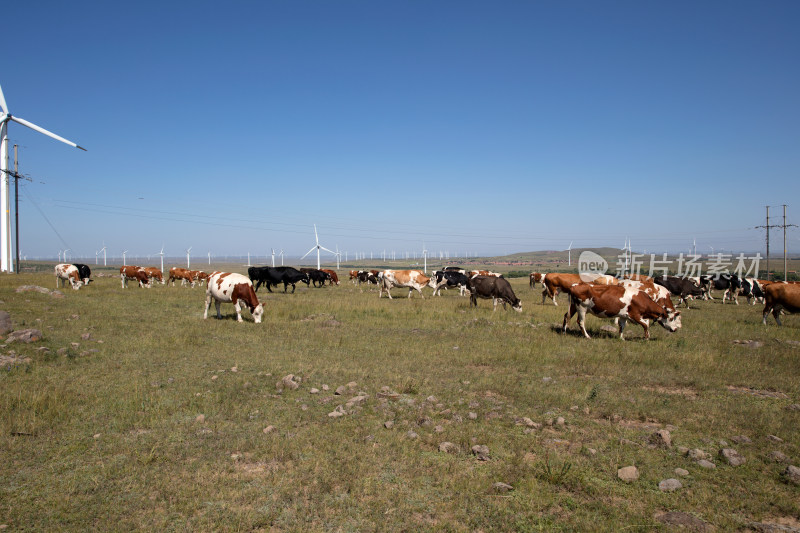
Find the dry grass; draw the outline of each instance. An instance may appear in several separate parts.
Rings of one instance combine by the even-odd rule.
[[[19,284],[55,285],[51,275],[0,276],[0,296],[18,328],[39,327],[46,336],[41,343],[7,346],[32,360],[0,372],[0,523],[15,529],[58,530],[270,530],[315,531],[447,529],[453,531],[656,529],[655,514],[673,509],[691,513],[726,531],[758,519],[800,516],[797,489],[780,481],[782,466],[766,458],[770,451],[781,450],[797,464],[800,452],[797,428],[799,412],[786,409],[800,398],[800,348],[786,341],[800,339],[800,318],[787,317],[784,328],[761,326],[760,308],[705,302],[684,313],[683,330],[672,336],[659,327],[645,343],[640,329],[632,329],[626,343],[599,329],[608,322],[588,318],[591,340],[557,331],[566,306],[540,305],[539,290],[531,291],[524,279],[512,280],[525,312],[493,312],[487,300],[474,310],[452,290],[441,297],[378,299],[377,290],[348,284],[320,289],[298,288],[296,294],[258,292],[265,303],[264,324],[236,323],[231,306],[223,306],[223,320],[202,320],[204,290],[167,287],[121,290],[117,278],[104,278],[59,300],[39,293],[14,293]],[[700,447],[715,456],[716,470],[703,470],[675,450],[648,448],[647,438],[655,429],[670,427],[675,446]],[[754,443],[734,446],[747,457],[747,464],[733,469],[716,458],[716,452],[735,435],[747,435]],[[691,471],[680,491],[661,494],[656,485],[680,467]],[[640,468],[641,478],[630,486],[616,480],[616,468],[632,464]],[[327,416],[360,392],[370,396],[338,419]],[[275,383],[289,373],[303,378],[299,389],[278,391]],[[489,446],[490,461],[478,461],[469,451],[475,443]],[[448,455],[437,450],[443,440],[455,443],[459,452]],[[511,493],[496,493],[490,488],[497,480],[513,485]],[[759,349],[733,343],[738,338],[762,341]],[[531,430],[517,421],[524,416],[544,426]],[[332,391],[350,381],[357,385],[340,397]],[[567,421],[564,427],[547,423],[561,416]],[[37,345],[50,347],[48,355],[35,351]],[[66,357],[55,352],[69,346]]]

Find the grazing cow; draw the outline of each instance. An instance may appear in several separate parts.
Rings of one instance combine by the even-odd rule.
[[[330,275],[322,270],[312,269],[305,268],[307,269],[300,269],[300,271],[308,276],[311,282],[314,287],[323,287],[326,281],[331,279]]]
[[[253,317],[255,323],[261,323],[263,312],[263,306],[258,300],[251,281],[243,275],[236,273],[228,273],[215,271],[208,278],[204,314],[206,320],[212,298],[214,299],[218,319],[222,318],[220,312],[221,303],[233,303],[236,313],[238,322],[243,322],[241,315],[241,304],[243,303],[247,306]]]
[[[206,285],[209,277],[209,274],[203,271],[191,271],[192,273],[192,277],[194,281],[202,285],[203,282],[206,282]]]
[[[339,281],[337,273],[333,270],[329,269],[322,269],[322,271],[329,275],[329,278],[331,282],[331,284],[338,285],[339,285]]]
[[[302,282],[309,286],[310,280],[308,275],[292,267],[286,266],[280,267],[249,267],[248,274],[252,282],[256,283],[255,288],[256,293],[261,284],[265,284],[269,292],[272,292],[271,287],[273,285],[284,284],[284,292],[287,292],[288,285],[292,285],[293,289],[291,293],[295,292],[297,282]]]
[[[645,282],[652,282],[653,278],[649,276],[641,274],[633,273],[623,275],[625,280],[629,280]]]
[[[620,284],[626,287],[636,288],[643,291],[656,303],[662,306],[669,312],[674,312],[676,309],[670,297],[670,293],[668,289],[662,285],[658,285],[651,281],[641,282],[643,281],[627,280],[623,280]]]
[[[765,306],[763,312],[763,324],[766,325],[768,314],[772,313],[778,325],[782,325],[780,318],[781,311],[792,313],[796,313],[800,312],[800,284],[795,283],[777,282],[766,285],[763,289],[765,302]]]
[[[544,290],[542,292],[542,304],[544,304],[547,297],[550,297],[553,301],[554,305],[558,306],[556,299],[559,291],[564,291],[575,283],[583,283],[579,274],[563,273],[547,273],[543,279]]]
[[[423,299],[422,287],[429,286],[435,288],[435,280],[426,276],[420,270],[385,270],[379,278],[379,299],[385,289],[390,300],[392,298],[390,289],[394,287],[409,287],[408,298],[411,298],[412,290],[417,290]]]
[[[506,304],[510,304],[513,309],[518,312],[522,312],[522,306],[520,300],[516,297],[510,284],[505,278],[490,276],[475,276],[468,279],[468,289],[470,293],[470,305],[477,307],[477,298],[489,299],[493,299],[493,311],[496,311],[497,303],[502,303],[505,309]]]
[[[687,278],[681,278],[673,276],[657,276],[653,278],[654,283],[667,289],[673,295],[679,297],[679,305],[682,301],[687,309],[689,308],[688,299],[695,297],[703,297],[705,294],[705,290],[697,285]]]
[[[764,285],[754,278],[745,278],[741,280],[741,287],[739,291],[739,295],[745,296],[749,304],[753,305],[757,302],[764,302],[764,294],[763,289]]]
[[[590,282],[601,285],[619,285],[621,284],[620,280],[613,276],[606,274],[602,274],[604,275],[599,275]],[[625,281],[634,281],[633,279],[629,279]]]
[[[163,286],[164,282],[162,271],[155,267],[142,267],[149,280],[157,279],[155,280],[159,281]]]
[[[129,265],[120,267],[119,272],[120,272],[121,284],[123,289],[127,288],[127,280],[136,280],[140,288],[144,287],[149,288],[151,287],[150,280],[142,267]]]
[[[501,278],[503,277],[502,274],[493,272],[486,270],[472,270],[466,274],[470,277],[479,276],[477,275],[484,276],[489,276]]]
[[[577,312],[578,316],[578,323],[585,337],[590,338],[585,326],[585,319],[587,311],[601,318],[618,318],[620,339],[624,340],[624,327],[629,320],[641,325],[645,333],[645,339],[650,339],[649,326],[649,320],[655,320],[670,332],[674,332],[681,327],[680,312],[676,311],[671,312],[655,302],[644,291],[632,286],[596,285],[588,283],[578,283],[564,290],[570,294],[570,309],[564,316],[563,329],[565,333],[573,315]]]
[[[741,287],[741,282],[738,276],[729,274],[720,274],[714,277],[706,276],[700,276],[702,285],[707,288],[707,294],[710,300],[714,300],[711,290],[724,290],[722,301],[723,305],[726,299],[731,298],[738,306],[738,299],[737,294]]]
[[[178,267],[172,267],[169,272],[169,277],[167,283],[171,282],[173,287],[176,279],[181,281],[181,287],[188,283],[193,287],[195,282],[190,270]]]
[[[358,284],[365,283],[378,284],[378,277],[379,271],[377,274],[372,272],[378,272],[376,271],[357,271],[357,280]]]
[[[79,272],[79,276],[82,281],[84,285],[87,285],[94,280],[90,279],[91,274],[91,270],[89,266],[85,264],[74,263],[73,265],[77,268]]]
[[[432,278],[435,282],[433,295],[441,295],[441,288],[454,287],[458,287],[462,297],[467,290],[467,283],[469,279],[466,275],[455,270],[447,270],[434,272]]]
[[[530,288],[534,288],[536,287],[536,283],[543,283],[543,281],[545,274],[537,272],[532,272],[529,276],[529,284]]]
[[[80,274],[78,268],[71,264],[57,264],[55,267],[55,274],[57,282],[57,288],[64,285],[68,281],[74,290],[79,290],[81,286]]]

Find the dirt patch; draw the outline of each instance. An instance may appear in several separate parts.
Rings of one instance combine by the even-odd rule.
[[[641,389],[662,394],[675,395],[681,395],[692,400],[696,399],[699,395],[698,391],[687,387],[677,387],[655,386],[645,386]]]
[[[324,327],[337,327],[341,325],[340,321],[336,320],[334,316],[329,314],[323,313],[318,314],[314,314],[300,320],[302,322],[314,322],[319,324]]]
[[[254,475],[277,471],[277,470],[281,468],[281,464],[275,460],[270,462],[242,463],[236,463],[236,470],[245,473]]]
[[[727,390],[733,393],[742,394],[747,394],[759,397],[781,399],[788,399],[789,397],[784,393],[779,391],[761,390],[745,387],[739,387],[731,385],[727,385]]]

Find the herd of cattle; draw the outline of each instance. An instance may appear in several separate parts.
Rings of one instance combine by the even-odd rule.
[[[569,295],[569,309],[565,315],[562,328],[566,331],[572,317],[577,314],[579,327],[586,338],[585,319],[587,312],[602,318],[613,318],[618,323],[620,339],[628,321],[641,325],[648,339],[650,321],[656,322],[672,333],[681,327],[681,314],[672,302],[673,296],[689,310],[689,300],[698,298],[714,300],[712,290],[723,291],[722,303],[729,299],[738,304],[738,296],[745,296],[749,302],[764,302],[763,321],[765,325],[771,312],[779,326],[781,312],[800,313],[800,282],[775,282],[726,274],[688,278],[661,276],[628,275],[621,279],[608,275],[600,275],[587,279],[585,275],[566,273],[535,273],[530,274],[530,288],[542,283],[542,304],[549,298],[558,306],[557,296],[561,291]],[[256,323],[261,323],[263,307],[255,294],[262,284],[272,293],[272,286],[283,284],[285,294],[290,284],[294,294],[297,282],[320,288],[326,284],[340,285],[335,270],[285,267],[249,267],[248,276],[217,271],[210,274],[202,271],[172,268],[166,281],[161,271],[153,267],[124,266],[119,268],[122,288],[131,280],[136,281],[141,288],[149,288],[154,281],[164,284],[180,281],[182,286],[206,282],[205,319],[213,299],[220,319],[220,303],[233,303],[240,323],[242,303],[249,309]],[[457,288],[461,295],[469,294],[471,306],[477,306],[477,298],[492,299],[494,311],[499,303],[521,313],[522,307],[509,282],[500,274],[482,270],[467,271],[456,267],[446,267],[429,277],[419,270],[350,271],[350,279],[354,284],[369,283],[379,286],[379,299],[385,293],[392,300],[391,288],[408,288],[408,298],[416,290],[424,300],[423,287],[431,287],[434,295],[441,295],[441,289]],[[75,291],[92,281],[90,268],[84,264],[60,264],[55,267],[57,286],[69,282]]]

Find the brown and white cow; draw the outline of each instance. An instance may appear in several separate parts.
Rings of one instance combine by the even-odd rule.
[[[144,272],[150,280],[156,279],[158,281],[163,285],[165,283],[163,277],[162,271],[155,267],[143,267]]]
[[[79,269],[75,266],[71,264],[57,264],[55,267],[55,274],[57,282],[57,288],[64,285],[68,280],[74,290],[79,290],[82,283],[80,276]]]
[[[408,298],[411,298],[412,291],[416,289],[424,300],[422,288],[426,286],[435,287],[435,280],[424,275],[424,273],[418,270],[384,270],[379,277],[379,299],[385,289],[390,299],[392,299],[390,289],[394,287],[409,287]]]
[[[329,269],[321,269],[322,271],[326,273],[330,276],[330,280],[332,284],[339,285],[339,281],[337,273],[333,270]]]
[[[652,282],[653,278],[649,276],[641,274],[634,273],[624,274],[624,279],[629,280],[645,282]]]
[[[358,281],[358,275],[359,271],[355,270],[351,270],[350,272],[349,270],[349,280],[353,282],[355,285]]]
[[[768,314],[772,313],[778,325],[782,325],[780,318],[781,311],[792,313],[796,313],[800,312],[800,284],[780,282],[773,282],[763,287],[765,306],[763,312],[763,324],[766,325]]]
[[[189,274],[191,278],[192,284],[191,286],[194,287],[196,282],[201,285],[204,282],[208,280],[209,274],[203,271],[199,270],[188,270]]]
[[[565,333],[570,320],[574,314],[578,313],[578,323],[586,338],[590,338],[585,327],[585,319],[587,311],[600,318],[618,318],[620,339],[624,340],[623,334],[626,323],[630,320],[642,326],[645,333],[645,339],[649,339],[649,320],[655,320],[669,331],[674,332],[681,327],[681,321],[680,312],[669,312],[660,305],[654,302],[644,291],[634,287],[597,285],[589,283],[578,283],[564,290],[570,295],[570,309],[564,316],[563,329]]]
[[[169,277],[167,283],[171,282],[173,287],[176,279],[181,281],[181,287],[188,283],[193,287],[195,282],[190,270],[185,269],[180,267],[172,267],[169,272]]]
[[[550,297],[553,301],[554,305],[558,306],[556,299],[559,291],[564,291],[575,284],[583,282],[579,274],[563,273],[547,273],[543,279],[544,290],[542,292],[542,304],[544,304],[547,297]]]
[[[477,306],[477,298],[493,299],[493,311],[496,311],[498,303],[502,303],[505,309],[506,304],[510,304],[515,311],[522,312],[522,306],[520,300],[516,297],[510,284],[506,279],[492,276],[473,276],[467,282],[467,288],[470,293],[470,306]]]
[[[222,319],[220,311],[221,303],[233,303],[236,313],[238,322],[243,322],[241,315],[242,302],[250,310],[255,323],[261,323],[263,312],[263,304],[259,303],[250,279],[242,274],[216,271],[208,276],[204,314],[203,318],[207,319],[208,312],[212,299],[214,300],[218,319]]]
[[[489,276],[501,278],[502,274],[485,270],[472,270],[467,273],[467,277],[482,276]]]
[[[662,306],[669,312],[673,312],[677,311],[671,299],[671,293],[667,288],[652,282],[645,282],[626,279],[619,284],[623,286],[635,288],[643,291],[656,303]]]
[[[595,284],[604,285],[621,285],[620,281],[615,277],[611,275],[605,274],[601,274],[590,281]]]
[[[136,280],[140,288],[144,287],[149,288],[151,287],[150,280],[143,267],[129,265],[120,267],[119,273],[120,271],[121,284],[123,289],[127,288],[127,284],[128,280]]]
[[[543,283],[543,281],[545,274],[537,272],[532,272],[529,276],[529,285],[532,289],[536,287],[536,283]]]

